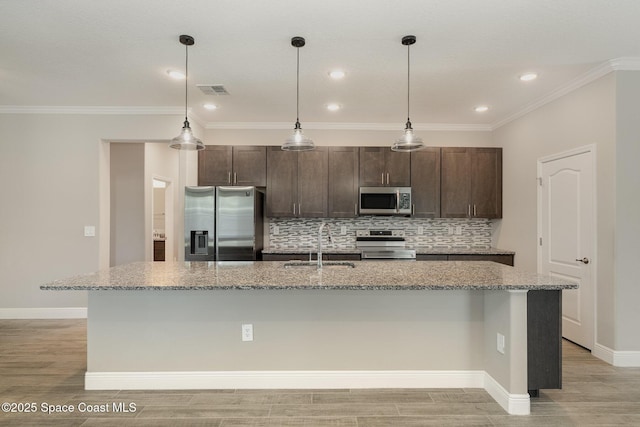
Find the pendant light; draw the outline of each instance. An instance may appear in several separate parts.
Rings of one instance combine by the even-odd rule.
[[[185,47],[185,120],[180,135],[172,139],[169,146],[172,148],[180,150],[203,150],[205,147],[201,140],[200,140],[194,136],[187,117],[188,99],[188,46],[194,45],[194,38],[188,35],[180,35],[179,40]]]
[[[407,70],[408,70],[407,77],[407,116],[408,116],[403,136],[395,141],[391,148],[392,151],[407,152],[416,151],[425,148],[423,141],[420,137],[414,135],[409,116],[410,104],[410,46],[416,42],[416,37],[412,35],[407,35],[402,38],[402,44],[407,46],[407,61],[408,65]]]
[[[293,133],[286,139],[284,144],[281,147],[282,150],[289,151],[305,151],[314,150],[315,148],[313,141],[304,135],[299,120],[299,49],[305,45],[305,39],[302,37],[293,37],[291,40],[291,45],[295,47],[297,52],[297,73],[296,96],[296,120]]]

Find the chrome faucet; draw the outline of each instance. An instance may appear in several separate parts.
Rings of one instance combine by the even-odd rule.
[[[318,240],[317,263],[317,268],[320,269],[322,268],[322,232],[324,227],[326,226],[327,230],[328,238],[329,243],[332,243],[332,238],[330,226],[324,222],[322,222],[319,228],[318,233]]]

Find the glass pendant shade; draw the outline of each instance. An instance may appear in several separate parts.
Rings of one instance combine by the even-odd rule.
[[[182,150],[187,150],[191,151],[196,150],[201,150],[205,149],[205,146],[201,140],[194,136],[189,124],[188,120],[185,120],[184,125],[180,134],[176,137],[172,139],[169,146],[172,148]]]
[[[424,142],[420,137],[415,135],[410,122],[407,122],[407,126],[405,128],[403,136],[397,139],[391,148],[392,151],[407,152],[416,151],[425,148]]]
[[[194,45],[194,38],[187,35],[181,35],[179,38],[180,43],[185,46],[185,120],[180,135],[172,139],[168,147],[175,149],[192,151],[197,150],[204,150],[205,146],[202,141],[194,136],[187,117],[188,105],[188,46]]]
[[[289,151],[309,151],[315,149],[315,145],[311,139],[305,136],[299,122],[296,123],[293,133],[286,139],[284,144],[281,147],[282,150]]]
[[[308,151],[316,149],[313,141],[304,135],[299,119],[299,48],[305,46],[305,39],[299,36],[291,38],[291,45],[297,48],[297,65],[296,104],[296,121],[293,132],[285,141],[281,148],[283,151]]]
[[[391,147],[391,151],[404,152],[410,152],[420,150],[426,147],[421,137],[415,135],[409,118],[410,104],[410,46],[416,42],[416,37],[412,35],[407,35],[402,38],[402,44],[407,46],[407,120],[403,136],[395,141]]]

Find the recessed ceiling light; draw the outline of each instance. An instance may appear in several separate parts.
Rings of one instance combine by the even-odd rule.
[[[333,70],[329,72],[329,76],[333,79],[337,79],[336,80],[344,78],[346,74],[343,70]]]
[[[337,111],[341,109],[343,107],[339,104],[335,103],[329,103],[331,104],[327,104],[326,108],[330,111]]]
[[[185,79],[186,76],[185,75],[183,72],[175,70],[167,70],[167,74],[172,78],[178,80]]]
[[[208,110],[216,110],[218,108],[217,105],[209,103],[205,104],[204,103],[203,107]]]
[[[522,81],[526,81],[525,82],[534,80],[538,77],[537,73],[526,73],[521,75],[520,75],[519,79]]]
[[[480,113],[485,112],[489,110],[489,107],[485,105],[482,105],[475,107],[474,111]]]

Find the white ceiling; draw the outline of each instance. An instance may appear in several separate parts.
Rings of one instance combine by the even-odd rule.
[[[640,0],[182,0],[0,0],[0,112],[37,111],[39,106],[68,111],[61,107],[86,107],[87,111],[141,111],[175,112],[184,107],[184,83],[167,78],[167,69],[184,69],[184,46],[177,41],[180,34],[193,35],[196,44],[189,48],[190,106],[194,115],[207,126],[290,127],[295,120],[296,51],[290,44],[291,36],[304,36],[308,44],[300,50],[300,119],[305,129],[326,126],[403,128],[406,119],[407,49],[400,42],[403,35],[414,34],[418,42],[411,47],[411,117],[414,127],[460,126],[470,128],[491,128],[556,94],[613,69],[640,69]],[[195,84],[224,84],[231,96],[208,96],[200,93]],[[332,81],[326,73],[337,66],[348,73],[343,81]],[[521,83],[517,76],[526,71],[536,71],[540,76],[535,82]],[[339,102],[344,108],[338,112],[328,112],[325,107],[328,102]],[[204,102],[218,103],[219,109],[210,113],[202,108]],[[481,103],[490,106],[488,113],[478,114],[472,109]]]

